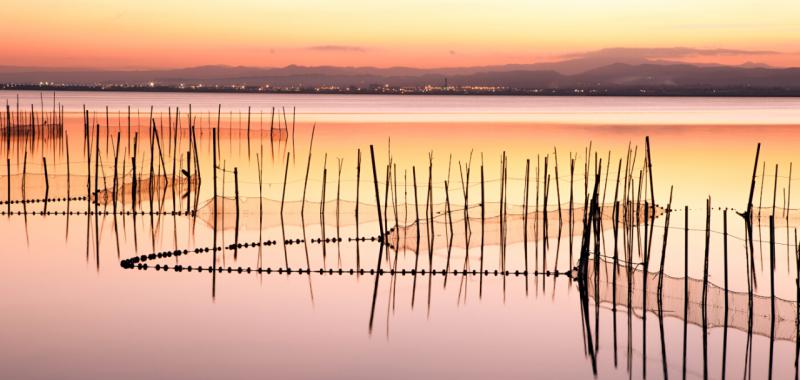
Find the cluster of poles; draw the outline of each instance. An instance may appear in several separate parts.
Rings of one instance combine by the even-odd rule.
[[[20,107],[19,96],[13,108],[7,99],[4,111],[0,118],[0,135],[4,140],[7,151],[11,151],[12,139],[16,143],[22,145],[23,149],[34,146],[38,143],[43,145],[48,140],[61,137],[64,131],[64,107],[56,101],[55,93],[53,93],[52,109],[45,109],[44,95],[40,93],[40,108],[31,103],[29,110]]]
[[[616,364],[616,316],[618,279],[621,269],[627,282],[627,309],[632,310],[633,279],[637,271],[641,274],[641,317],[643,322],[642,343],[643,357],[647,356],[647,302],[649,294],[647,288],[651,278],[658,282],[655,294],[662,338],[663,376],[667,377],[666,351],[663,336],[663,290],[664,270],[672,209],[672,189],[665,212],[663,237],[658,271],[654,273],[649,271],[655,218],[655,211],[644,201],[644,223],[625,224],[623,246],[626,257],[622,259],[618,256],[619,209],[616,200],[613,213],[614,254],[612,258],[602,257],[601,252],[602,223],[598,189],[601,175],[597,171],[588,213],[584,220],[577,279],[581,293],[582,318],[584,322],[587,353],[591,357],[593,368],[596,374],[596,357],[597,341],[593,342],[589,312],[589,285],[594,287],[595,326],[599,326],[599,295],[601,271],[600,263],[611,259],[612,269],[608,274],[612,292],[612,313],[614,317],[614,343]],[[752,330],[755,313],[765,310],[754,310],[754,300],[757,281],[755,266],[754,225],[760,225],[761,206],[755,211],[753,204],[760,150],[758,143],[750,192],[746,211],[737,214],[743,217],[746,231],[744,260],[747,273],[747,325],[748,337],[745,349],[745,374],[749,379],[753,352]],[[769,296],[770,338],[768,376],[772,379],[774,348],[775,325],[777,320],[775,281],[776,257],[776,240],[775,230],[778,169],[776,165],[773,189],[773,203],[769,217]],[[703,331],[707,331],[708,319],[709,268],[712,206],[710,196],[706,201],[705,214],[702,289],[699,299]],[[724,305],[716,305],[724,311],[725,328],[723,335],[723,367],[722,378],[725,379],[725,368],[729,303],[729,249],[728,208],[722,212],[723,238],[723,279]],[[684,206],[684,245],[683,302],[684,306],[683,357],[682,375],[686,377],[686,326],[690,301],[689,284],[689,208]],[[794,229],[794,245],[787,240],[787,246],[792,251],[798,272],[800,272],[800,246]],[[708,379],[708,336],[703,333],[703,377]],[[634,250],[632,237],[637,237],[639,251],[643,253],[643,262],[632,262],[628,253]],[[796,311],[795,322],[800,320],[800,282],[796,281]],[[790,227],[788,210],[790,200],[786,197],[781,217],[786,218],[787,239]],[[646,166],[652,187],[652,164],[649,153],[649,141],[647,141]],[[796,324],[796,356],[800,353],[800,324]],[[642,376],[647,377],[647,360],[642,363]],[[642,226],[644,231],[643,239],[639,230]],[[765,179],[762,175],[762,188]],[[651,205],[656,202],[651,198]]]
[[[589,144],[585,152],[583,189],[574,189],[577,155],[569,154],[569,189],[563,200],[557,149],[541,158],[537,155],[535,171],[529,158],[525,162],[522,213],[524,268],[509,267],[508,238],[516,215],[510,212],[508,157],[504,151],[499,158],[499,255],[495,274],[565,274],[576,279],[580,287],[586,336],[592,336],[589,320],[589,280],[599,289],[601,262],[612,262],[611,282],[616,286],[619,271],[625,271],[628,289],[633,287],[633,275],[640,269],[642,278],[643,307],[646,311],[649,277],[655,275],[657,302],[661,311],[668,239],[673,208],[673,189],[664,208],[656,203],[650,140],[647,136],[641,166],[637,165],[638,148],[629,146],[625,158],[619,158],[614,181],[610,151],[605,163]],[[130,106],[126,118],[119,115],[115,134],[108,108],[100,118],[83,108],[83,151],[86,174],[86,189],[79,199],[86,201],[86,214],[99,215],[101,206],[115,215],[173,214],[197,217],[203,175],[198,137],[197,116],[190,107],[183,117],[179,108],[155,115],[151,106],[144,134],[138,121],[134,132]],[[443,235],[447,246],[446,264],[437,270],[443,273],[489,275],[485,249],[487,214],[486,171],[482,154],[479,168],[480,196],[476,204],[471,202],[472,152],[467,162],[458,162],[458,178],[454,187],[451,176],[452,156],[448,164],[442,212],[436,212],[433,152],[428,156],[427,182],[419,193],[416,165],[410,168],[413,202],[409,202],[408,171],[399,172],[390,149],[383,177],[379,173],[374,146],[370,146],[371,174],[380,250],[374,271],[378,274],[399,272],[397,251],[412,231],[416,255],[411,273],[420,273],[423,242],[427,248],[428,273],[435,274],[434,257],[436,238]],[[68,137],[64,129],[64,107],[53,99],[52,110],[45,111],[43,96],[40,109],[22,110],[18,102],[14,111],[8,103],[0,125],[7,153],[7,212],[10,216],[12,203],[11,162],[12,140],[22,149],[22,206],[26,204],[28,154],[40,140],[65,138],[67,197],[68,206],[72,192]],[[753,317],[753,301],[758,279],[755,267],[755,226],[761,223],[766,165],[761,166],[761,193],[757,209],[754,203],[761,148],[758,144],[746,211],[739,213],[745,224],[745,261],[750,322]],[[220,142],[222,107],[218,107],[215,127],[210,114],[206,118],[212,136],[214,264],[217,260],[218,176],[222,174],[223,194],[226,174],[233,175],[236,224],[233,252],[238,255],[240,205],[239,168],[226,169]],[[290,163],[295,156],[295,112],[291,112],[291,124],[285,109],[277,113],[273,107],[269,131],[272,154],[275,158],[274,141],[284,142],[285,165],[280,208],[285,271],[290,270],[288,247],[291,241],[283,224]],[[785,218],[788,235],[792,168],[780,215],[777,210],[779,168],[776,164],[769,226],[770,296],[773,334],[775,316],[776,218]],[[710,196],[706,202],[701,310],[706,321],[712,208]],[[564,227],[569,237],[569,268],[559,268],[557,255],[552,266],[548,264],[551,225],[557,223],[559,245]],[[321,242],[329,240],[326,221],[328,161],[324,155],[319,210]],[[356,242],[363,237],[360,230],[362,166],[362,151],[356,150],[355,217]],[[728,209],[723,210],[723,235],[725,311],[729,305]],[[305,227],[305,210],[316,127],[311,130],[299,216]],[[342,159],[336,161],[335,241],[343,241],[340,232]],[[684,303],[689,303],[689,208],[685,206]],[[463,218],[464,263],[453,263],[452,254],[458,218]],[[262,142],[257,153],[260,228],[263,220],[264,150]],[[480,219],[479,268],[470,268],[473,221]],[[46,158],[42,157],[45,211],[51,184]],[[664,215],[662,247],[653,247],[657,217]],[[606,222],[613,235],[613,252],[609,256],[604,234]],[[459,186],[464,204],[460,211],[450,193]],[[660,248],[657,272],[651,272],[651,252]],[[248,107],[246,128],[248,152],[250,157],[251,113]],[[573,237],[580,236],[577,261],[573,261]],[[795,231],[794,257],[800,268],[800,252]],[[395,247],[394,259],[384,252],[384,246]],[[404,182],[404,201],[400,201],[399,178]],[[594,359],[596,346],[589,343],[586,350]],[[436,231],[436,219],[444,220],[442,231]],[[532,268],[529,262],[529,250],[534,254]],[[127,120],[124,142],[122,120]],[[310,259],[306,253],[306,267],[310,271]],[[748,342],[748,355],[752,355],[752,344]],[[480,216],[471,215],[477,207]],[[800,300],[800,281],[796,293]],[[362,261],[357,254],[357,269]],[[646,325],[647,312],[641,316]],[[303,227],[303,241],[308,241]]]

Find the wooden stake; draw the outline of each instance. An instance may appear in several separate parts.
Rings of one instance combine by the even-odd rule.
[[[238,258],[237,257],[238,251],[238,240],[240,208],[239,196],[238,173],[238,168],[234,167],[233,173],[234,175],[235,195],[236,205],[235,210],[236,222],[236,226],[235,235],[236,235],[234,247],[234,259]]]
[[[66,160],[67,182],[67,209],[69,209],[69,206],[71,194],[70,192],[71,186],[70,163],[68,135],[65,131],[65,146]]]
[[[47,194],[49,194],[49,179],[47,167],[46,157],[42,157],[43,162],[43,166],[45,179],[45,202],[47,202]]]
[[[186,155],[187,161],[187,169],[185,173],[187,178],[187,190],[186,195],[187,199],[186,204],[186,210],[188,213],[191,209],[191,151],[187,151]]]
[[[672,191],[673,189],[671,185],[670,192],[670,196],[666,211],[665,223],[663,243],[661,256],[660,260],[659,271],[658,292],[659,300],[661,300],[664,271],[665,262],[667,251],[667,246],[669,227],[671,213]],[[655,208],[653,212],[655,214]]]
[[[774,279],[775,257],[775,235],[774,222],[775,216],[771,214],[769,219],[770,227],[770,267],[773,269],[769,271],[770,275],[770,290],[771,322],[770,345],[768,372],[768,377],[766,378],[772,379],[772,369],[773,351],[774,333],[776,316],[775,311],[775,284]]]
[[[758,142],[757,148],[756,155],[752,177],[750,190],[748,200],[747,209],[745,217],[748,219],[752,220],[752,215],[753,201],[754,191],[756,183],[757,170],[761,144]]]
[[[248,152],[248,158],[250,155],[250,134],[251,114],[251,108],[252,107],[248,106],[247,121],[247,127],[246,125],[247,132]]]
[[[480,173],[481,179],[481,239],[480,262],[481,279],[483,277],[484,267],[484,262],[485,222],[485,187],[484,172],[483,155],[481,161],[481,169]]]
[[[421,233],[419,213],[419,205],[417,191],[416,173],[415,166],[412,166],[412,173],[414,192],[415,223],[416,227],[416,240],[415,263],[414,272],[416,273],[418,266],[419,258],[420,254],[419,250],[421,237],[420,235]]]
[[[646,145],[647,165],[649,178],[650,182],[650,187],[651,203],[654,208],[656,204],[654,194],[654,187],[652,169],[652,160],[651,153],[649,136],[646,136]]]
[[[120,133],[118,130],[117,137],[117,143],[115,148],[114,165],[113,191],[112,199],[113,205],[113,210],[115,216],[117,213],[118,176],[118,161],[120,141]]]
[[[726,311],[728,308],[728,258],[728,233],[727,212],[728,212],[727,208],[723,212],[723,241],[724,279],[725,301],[725,305]]]
[[[310,164],[312,155],[313,145],[315,130],[315,125],[312,129],[312,133],[309,147],[309,151],[308,155],[306,173],[304,183],[303,194],[301,206],[301,215],[304,215],[304,211],[305,205],[308,178],[310,170]]]
[[[7,215],[11,216],[11,177],[10,162],[10,158],[7,158],[7,203],[6,201],[7,207]],[[9,121],[10,123],[10,118]]]
[[[285,262],[286,267],[288,268],[288,254],[286,246],[286,238],[284,224],[284,208],[286,188],[288,177],[288,169],[290,157],[290,152],[287,152],[286,164],[284,178],[283,188],[281,202],[280,213],[282,229],[283,238],[284,244],[283,243],[284,248]]]
[[[709,260],[709,251],[710,229],[711,198],[709,197],[706,204],[706,213],[705,236],[704,264],[703,281],[703,290],[702,299],[703,311],[706,307],[707,295],[708,282],[709,270],[708,266]]]
[[[523,227],[524,252],[525,272],[527,273],[529,267],[528,264],[528,213],[529,191],[530,163],[530,159],[526,159],[525,180],[524,187],[523,214],[524,212]]]
[[[380,231],[380,241],[382,245],[385,243],[384,235],[384,231],[383,220],[381,215],[380,202],[380,197],[377,178],[377,174],[375,162],[374,147],[373,145],[370,145],[370,149],[372,165],[374,187],[375,191],[376,199],[376,208],[378,216],[379,225]],[[377,267],[380,268],[380,265],[382,253],[383,250],[380,250],[379,258]]]
[[[356,187],[355,191],[356,195],[355,210],[354,209],[356,224],[356,237],[357,241],[361,237],[359,233],[359,216],[360,194],[360,183],[361,161],[361,153],[360,149],[357,150],[356,173],[357,171]]]
[[[572,153],[570,153],[570,182],[569,205],[568,223],[569,227],[569,261],[572,266],[573,259],[574,219],[573,211],[574,207],[574,199],[573,186],[574,180],[575,158],[572,157]]]
[[[213,176],[213,199],[214,221],[215,227],[218,214],[218,208],[217,185],[217,154],[216,156],[218,135],[217,136],[218,129],[213,127],[212,132],[212,154]],[[216,259],[215,264],[216,266]],[[215,249],[216,252],[216,246]]]
[[[562,223],[561,207],[560,190],[559,180],[557,151],[554,146],[554,152],[555,166],[554,164],[557,195],[558,208],[559,230],[560,230]]]

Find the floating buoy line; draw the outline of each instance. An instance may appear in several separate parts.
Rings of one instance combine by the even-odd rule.
[[[513,271],[503,270],[465,270],[409,269],[343,269],[321,268],[317,269],[281,267],[274,268],[268,267],[246,267],[186,265],[148,264],[149,261],[174,257],[186,256],[192,253],[199,254],[227,250],[238,250],[266,246],[278,246],[278,240],[267,240],[250,242],[229,244],[225,246],[209,247],[198,247],[191,249],[179,249],[156,252],[145,255],[134,256],[120,261],[120,266],[125,269],[129,269],[184,272],[209,272],[247,274],[255,273],[262,274],[296,274],[343,275],[425,275],[500,276],[564,276],[572,278],[575,269],[568,271],[538,271],[517,270]],[[393,244],[384,243],[381,236],[370,237],[328,238],[315,238],[307,241],[313,244],[329,244],[345,242],[364,242],[369,241],[378,242],[393,250]],[[288,245],[305,243],[305,239],[286,239],[283,244]]]

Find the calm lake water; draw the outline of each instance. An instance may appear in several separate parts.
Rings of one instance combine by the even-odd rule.
[[[797,255],[795,229],[800,222],[792,165],[800,135],[799,99],[297,95],[64,92],[54,98],[64,109],[64,132],[4,135],[0,152],[8,158],[0,173],[1,296],[0,371],[7,378],[411,378],[725,378],[794,378],[797,370]],[[574,278],[581,247],[584,209],[595,183],[595,169],[599,170],[600,227],[586,284]],[[33,112],[54,121],[53,93],[0,91],[15,120],[18,94],[22,120]],[[742,212],[747,209],[758,142],[761,146],[753,191],[754,223],[752,252]],[[626,226],[614,227],[614,199],[642,217]],[[644,160],[646,136],[651,141],[652,193]],[[644,200],[657,203],[656,218],[644,226]],[[220,130],[214,170],[212,127]],[[87,144],[82,111],[85,105],[91,125]],[[391,229],[384,247],[377,240],[382,228]],[[672,188],[672,210],[668,229],[665,212]],[[135,258],[149,267],[125,268]],[[663,251],[663,289],[657,289]],[[710,197],[709,230],[706,234],[706,206]],[[770,238],[769,215],[774,215],[774,238]],[[649,257],[648,275],[642,273],[644,257]],[[186,126],[195,125],[193,141]]]

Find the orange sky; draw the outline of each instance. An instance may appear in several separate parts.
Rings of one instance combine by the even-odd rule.
[[[796,20],[800,7],[796,0],[563,0],[557,2],[457,0],[406,0],[398,2],[359,0],[295,0],[289,1],[229,0],[224,2],[202,1],[4,0],[0,31],[3,41],[1,65],[119,68],[151,68],[219,64],[256,66],[313,65],[350,65],[440,67],[554,61],[566,55],[612,47],[681,47],[739,50],[722,54],[655,58],[738,64],[751,61],[780,66],[800,66],[800,24]]]

